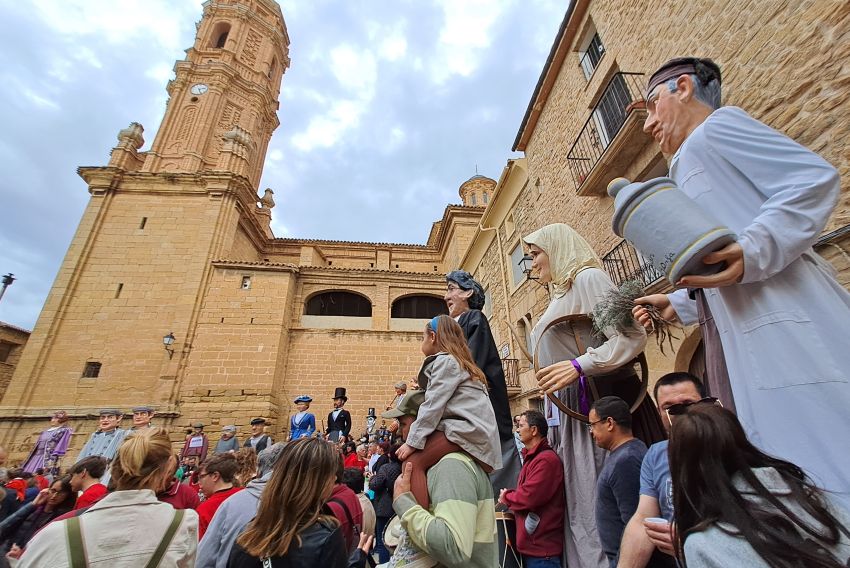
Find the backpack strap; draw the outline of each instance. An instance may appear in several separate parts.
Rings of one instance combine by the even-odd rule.
[[[88,565],[84,542],[81,533],[80,520],[77,515],[66,520],[66,535],[69,554],[70,568],[86,568]]]
[[[329,499],[328,503],[332,502],[339,504],[343,511],[346,517],[349,524],[354,529],[356,526],[353,520],[353,518],[346,504],[341,499],[337,498]]]
[[[185,511],[182,509],[176,509],[171,523],[150,560],[146,565],[145,568],[156,568],[164,555],[183,519]]]

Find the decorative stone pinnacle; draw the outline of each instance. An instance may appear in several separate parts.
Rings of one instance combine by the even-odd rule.
[[[120,130],[117,137],[120,144],[128,144],[137,150],[141,148],[144,143],[143,132],[144,130],[142,124],[133,121],[127,128]]]

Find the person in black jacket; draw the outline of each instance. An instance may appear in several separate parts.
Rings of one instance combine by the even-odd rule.
[[[76,496],[70,485],[70,476],[66,476],[53,482],[48,489],[43,490],[32,502],[23,505],[14,513],[6,518],[0,525],[0,539],[3,553],[9,552],[12,557],[18,558],[33,535],[55,518],[72,510],[76,501]]]
[[[515,488],[521,467],[520,457],[516,447],[511,413],[508,401],[507,389],[502,362],[487,319],[481,310],[486,302],[483,288],[467,271],[455,270],[446,275],[447,289],[444,297],[451,317],[456,319],[463,330],[475,362],[487,378],[489,395],[496,418],[494,427],[498,429],[502,454],[502,469],[491,472],[490,477],[496,496],[502,488]]]
[[[337,441],[341,435],[348,436],[351,430],[351,416],[349,412],[343,408],[348,399],[346,395],[346,389],[342,387],[336,387],[333,399],[334,410],[328,414],[328,424],[326,432],[330,441]]]
[[[401,474],[401,464],[395,453],[400,444],[395,444],[381,457],[388,456],[388,461],[379,468],[376,473],[372,474],[369,479],[369,487],[374,493],[373,504],[376,516],[375,551],[379,557],[379,562],[383,564],[390,561],[390,554],[383,543],[383,534],[389,521],[394,516],[393,504],[393,490],[395,481]]]
[[[262,494],[256,516],[237,539],[228,562],[228,568],[261,568],[269,565],[273,568],[293,568],[307,566],[327,568],[365,567],[366,553],[371,546],[372,538],[361,534],[360,545],[349,560],[339,523],[324,506],[333,491],[340,462],[339,453],[333,445],[317,438],[300,438],[285,444],[266,487]]]

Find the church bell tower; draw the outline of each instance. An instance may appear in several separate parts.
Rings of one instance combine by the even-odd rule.
[[[147,153],[141,171],[152,173],[193,173],[228,168],[221,155],[228,139],[242,145],[243,173],[256,189],[260,179],[267,146],[273,132],[279,124],[276,112],[282,77],[290,62],[288,54],[289,40],[280,7],[273,0],[209,0],[204,5],[203,17],[198,25],[194,46],[187,50],[185,60],[177,62],[174,69],[176,77],[167,86],[169,97],[166,112],[151,149]]]

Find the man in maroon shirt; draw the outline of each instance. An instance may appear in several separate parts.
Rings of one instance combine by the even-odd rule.
[[[234,454],[218,454],[209,458],[201,464],[198,476],[198,481],[201,492],[205,495],[205,499],[196,509],[199,519],[199,539],[203,536],[216,511],[223,501],[233,494],[241,490],[241,487],[234,487],[235,476],[239,469],[239,464]]]
[[[75,492],[82,492],[77,498],[74,510],[88,508],[104,497],[107,493],[107,487],[100,482],[105,472],[107,464],[106,459],[100,456],[91,456],[79,461],[69,469],[71,489]]]
[[[528,410],[520,415],[517,430],[524,447],[522,451],[523,463],[516,490],[502,489],[498,501],[507,506],[514,512],[516,519],[516,547],[523,557],[524,565],[539,568],[560,568],[564,537],[563,533],[565,514],[564,473],[562,462],[547,442],[548,425],[543,414],[535,410]]]

